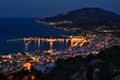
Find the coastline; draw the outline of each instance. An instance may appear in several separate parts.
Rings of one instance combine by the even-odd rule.
[[[70,28],[68,28],[64,27],[66,28],[58,27],[54,24],[49,23],[44,21],[38,20],[33,20],[35,21],[33,22],[40,23],[52,26],[53,27],[61,30],[68,31],[75,33],[78,33],[76,31]]]
[[[24,41],[14,42],[9,42],[8,44],[7,40],[12,39],[24,38],[35,37],[40,37],[45,38],[43,37],[47,38],[46,37],[50,38],[52,34],[53,36],[51,37],[55,38],[61,37],[60,38],[66,35],[76,35],[75,33],[69,32],[62,30],[57,29],[57,27],[55,30],[54,26],[47,26],[50,24],[38,24],[40,23],[38,20],[39,23],[31,21],[34,19],[32,18],[30,19],[19,19],[15,20],[11,19],[8,20],[8,19],[3,20],[3,24],[0,24],[0,25],[2,29],[0,31],[1,31],[0,34],[1,32],[0,37],[1,35],[0,40],[0,53],[3,54],[7,54],[11,53],[13,54],[19,52],[24,52],[25,50],[25,46],[23,42]],[[38,45],[34,45],[36,44],[32,45],[32,43],[28,48],[27,52],[28,51],[30,51],[39,50]],[[46,42],[45,45],[43,47],[42,46],[40,50],[45,50],[49,49],[49,46],[46,46],[45,48]],[[9,31],[4,31],[7,29],[9,29]],[[61,44],[60,46],[56,49],[60,48]],[[49,45],[48,42],[47,44]],[[15,25],[14,23],[15,21]],[[3,26],[5,27],[2,27]]]

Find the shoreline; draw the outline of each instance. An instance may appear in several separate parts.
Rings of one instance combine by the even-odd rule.
[[[67,28],[57,27],[56,25],[48,23],[44,21],[38,20],[34,20],[34,22],[39,23],[45,24],[53,27],[57,29],[66,31],[76,33],[77,35],[77,32],[73,30],[72,31],[69,27],[69,29]]]

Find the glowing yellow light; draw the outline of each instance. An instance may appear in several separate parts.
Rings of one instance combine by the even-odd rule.
[[[31,63],[29,62],[27,62],[23,64],[23,67],[28,69],[30,72],[31,67]]]

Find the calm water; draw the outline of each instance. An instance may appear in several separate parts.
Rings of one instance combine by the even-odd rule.
[[[5,54],[12,53],[10,54],[14,53],[26,51],[42,50],[46,50],[50,49],[50,44],[46,42],[44,44],[41,42],[40,41],[40,46],[38,46],[38,44],[33,41],[27,45],[27,49],[25,49],[26,45],[25,47],[24,41],[8,42],[7,41],[7,40],[12,39],[20,38],[29,37],[48,37],[52,36],[55,37],[59,37],[63,35],[73,35],[76,33],[61,30],[57,29],[54,28],[54,27],[47,25],[33,22],[31,21],[35,19],[19,19],[15,18],[13,19],[0,19],[0,54]],[[70,46],[64,43],[65,44],[63,44],[55,42],[53,45],[53,49],[58,49],[67,47]]]

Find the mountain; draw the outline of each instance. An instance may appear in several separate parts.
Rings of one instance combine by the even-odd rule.
[[[120,25],[120,15],[117,14],[113,12],[109,11],[99,8],[81,8],[83,9],[79,9],[72,11],[71,11],[67,13],[59,14],[55,16],[41,19],[38,20],[41,22],[46,23],[52,25],[56,27],[63,28],[67,28],[67,29],[71,28],[75,28],[78,29],[76,28],[83,30],[93,30],[98,27],[103,26],[109,27],[114,26],[115,26],[119,27]]]

